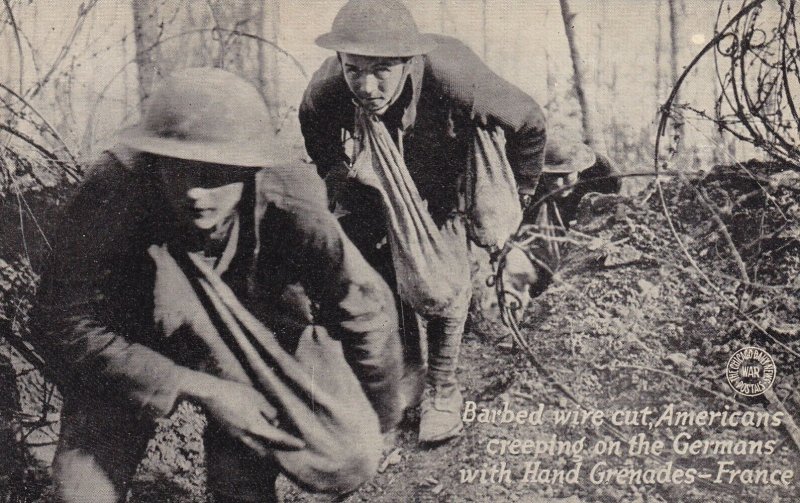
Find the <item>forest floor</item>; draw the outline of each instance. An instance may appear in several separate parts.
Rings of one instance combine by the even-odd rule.
[[[800,284],[800,181],[796,173],[761,164],[747,166],[760,176],[746,178],[722,169],[692,184],[674,183],[665,186],[664,198],[677,233],[699,268],[692,267],[676,244],[655,191],[633,197],[591,196],[584,202],[579,223],[568,236],[566,259],[550,287],[534,301],[520,330],[534,350],[539,368],[514,344],[488,304],[489,294],[479,291],[481,312],[474,311],[464,342],[459,374],[466,401],[474,401],[477,409],[545,411],[541,425],[471,422],[460,437],[436,447],[421,447],[417,441],[418,416],[411,412],[389,443],[378,475],[344,502],[496,501],[535,502],[800,502],[800,474],[782,484],[779,479],[790,470],[800,471],[800,436],[795,423],[800,420],[800,313],[796,294]],[[201,431],[205,420],[198,411],[185,404],[161,425],[136,476],[131,501],[206,502]],[[735,351],[744,346],[763,347],[775,360],[776,378],[769,393],[753,399],[734,394],[726,379],[726,364]],[[721,424],[682,424],[674,414],[700,411],[724,413],[743,422],[769,416],[769,425]],[[287,503],[333,501],[328,497],[305,493],[285,479],[279,479],[279,492]],[[497,450],[513,440],[540,442],[542,453],[498,454]],[[603,423],[557,424],[556,416],[586,410]],[[509,468],[509,476],[467,480],[474,469]],[[664,444],[661,452],[636,453],[635,438]],[[550,484],[542,479],[561,471],[567,479]],[[537,480],[526,480],[524,474],[539,462]],[[777,476],[752,481],[758,469]],[[711,216],[710,206],[725,224],[726,233]],[[597,452],[619,441],[619,452]],[[489,269],[476,273],[476,286],[484,281]],[[631,480],[625,469],[641,470],[639,479]],[[47,501],[47,491],[38,499],[9,499],[8,501]],[[600,480],[614,469],[624,470],[609,480]],[[741,471],[732,482],[725,471],[737,469]],[[647,406],[652,412],[643,421],[640,411]],[[676,475],[693,470],[693,480]],[[577,481],[566,476],[577,467]],[[699,440],[695,451],[688,446]]]

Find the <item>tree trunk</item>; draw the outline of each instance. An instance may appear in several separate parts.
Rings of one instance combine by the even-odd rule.
[[[557,98],[556,93],[556,87],[557,81],[554,69],[553,59],[550,53],[545,46],[543,49],[546,65],[546,78],[547,100],[544,107],[548,112],[552,112],[556,105]]]
[[[662,66],[662,54],[664,46],[662,19],[662,0],[657,0],[655,9],[656,29],[655,56],[655,92],[656,106],[660,108],[662,96],[663,73]]]
[[[488,4],[488,0],[482,0],[482,47],[483,57],[484,61],[488,63]]]
[[[260,74],[262,94],[268,106],[275,125],[280,121],[283,105],[281,96],[280,75],[280,59],[277,52],[264,44],[259,44],[260,59],[262,66]],[[261,31],[264,38],[278,45],[280,41],[280,25],[281,19],[280,0],[270,0],[262,2],[263,19]]]
[[[136,46],[136,60],[139,72],[139,91],[142,98],[147,96],[158,77],[185,67],[209,66],[223,68],[244,77],[260,89],[265,98],[269,101],[276,95],[274,80],[269,80],[277,74],[277,60],[273,48],[258,38],[274,42],[277,38],[276,26],[279,0],[270,0],[270,10],[265,7],[264,0],[246,0],[235,2],[224,0],[209,0],[202,2],[179,0],[132,0],[132,5]],[[270,33],[264,37],[266,17],[270,17]]]
[[[596,26],[596,39],[597,53],[595,69],[593,77],[595,82],[599,89],[602,77],[601,73],[601,66],[605,64],[606,61],[605,56],[604,31],[608,21],[608,5],[604,1],[601,6],[600,19]]]
[[[674,86],[681,72],[681,57],[683,46],[683,17],[685,14],[685,9],[683,0],[668,0],[670,12],[670,24],[671,58],[670,60],[672,85]],[[685,143],[684,134],[684,122],[682,112],[676,109],[673,120],[673,126],[675,139],[674,143],[675,153],[680,154],[683,152]],[[680,94],[675,94],[674,104],[679,105],[681,102]]]
[[[141,99],[146,98],[150,91],[158,73],[157,64],[161,57],[160,47],[157,43],[162,31],[159,26],[158,20],[159,16],[158,0],[132,0],[132,4],[134,28],[134,34],[136,42],[136,63],[138,71],[139,93]]]
[[[582,113],[582,123],[585,142],[597,151],[605,154],[606,150],[602,130],[596,108],[596,104],[589,94],[587,73],[577,45],[573,22],[576,15],[571,12],[568,0],[560,0],[561,11],[573,66],[573,76],[574,88]]]

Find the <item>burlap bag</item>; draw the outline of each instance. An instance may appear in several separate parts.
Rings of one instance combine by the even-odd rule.
[[[354,162],[350,174],[363,184],[373,187],[381,193],[387,224],[387,233],[397,279],[399,296],[418,313],[425,315],[447,316],[456,306],[465,290],[469,288],[469,269],[464,244],[452,242],[457,234],[440,232],[433,220],[413,181],[403,158],[382,121],[357,107]]]
[[[514,175],[505,152],[505,136],[503,130],[497,126],[491,130],[476,126],[470,152],[466,180],[465,194],[467,219],[467,231],[473,242],[492,251],[502,248],[510,236],[516,233],[522,220],[522,213]]]
[[[167,248],[153,245],[148,251],[157,268],[156,319],[165,326],[178,320],[187,320],[199,343],[204,344],[213,368],[222,369],[221,377],[242,382],[249,382],[261,392],[277,410],[280,428],[305,441],[305,448],[293,451],[274,450],[272,454],[284,473],[305,489],[341,494],[354,490],[376,471],[382,447],[378,419],[356,377],[345,360],[340,342],[330,338],[324,328],[310,325],[301,336],[295,354],[289,354],[278,343],[274,334],[242,305],[233,292],[209,266],[194,256],[173,257]]]

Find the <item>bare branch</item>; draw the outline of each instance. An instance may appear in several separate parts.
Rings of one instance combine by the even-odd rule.
[[[3,0],[5,6],[9,17],[9,21],[13,29],[18,52],[19,62],[19,89],[21,93],[23,90],[24,68],[24,58],[19,28],[16,22],[9,0]]]

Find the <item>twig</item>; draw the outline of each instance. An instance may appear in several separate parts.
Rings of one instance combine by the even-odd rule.
[[[24,75],[24,58],[18,25],[17,24],[9,0],[3,0],[9,17],[9,21],[13,29],[18,52],[19,64],[19,86],[20,92],[22,92]]]
[[[665,375],[680,381],[688,385],[704,392],[721,400],[731,403],[740,407],[751,408],[729,397],[707,388],[674,373],[659,369],[645,366],[618,363],[609,367],[613,369],[619,369],[619,368],[640,370]]]
[[[50,132],[55,139],[59,141],[64,150],[73,162],[77,162],[75,157],[59,133],[41,113],[27,100],[0,82],[0,88],[8,92],[22,103],[26,107],[34,113],[42,122]]]
[[[4,338],[13,348],[31,364],[41,371],[45,369],[45,364],[44,359],[36,353],[33,349],[29,347],[28,343],[13,333],[10,320],[0,320],[0,337]]]
[[[89,0],[88,2],[81,4],[77,19],[69,36],[62,46],[58,54],[54,60],[46,74],[32,87],[22,94],[28,99],[30,99],[37,95],[48,82],[61,63],[66,57],[75,40],[80,32],[85,20],[87,14],[97,4],[99,0]]]
[[[777,396],[774,390],[770,387],[764,392],[764,396],[771,405],[783,413],[784,417],[782,423],[790,437],[798,449],[800,449],[800,430],[792,415],[787,410],[782,402]]]
[[[17,137],[32,146],[46,157],[56,162],[59,162],[58,158],[52,153],[47,149],[38,143],[32,138],[23,133],[20,132],[15,129],[5,125],[6,124],[0,124],[0,130],[6,131],[12,135]]]
[[[733,259],[737,266],[742,282],[746,283],[750,283],[750,278],[743,260],[734,243],[727,226],[722,220],[719,215],[719,211],[709,197],[705,189],[698,189],[693,186],[692,187],[700,196],[701,202],[710,210],[712,218],[717,225],[718,230],[722,234],[726,241]]]

